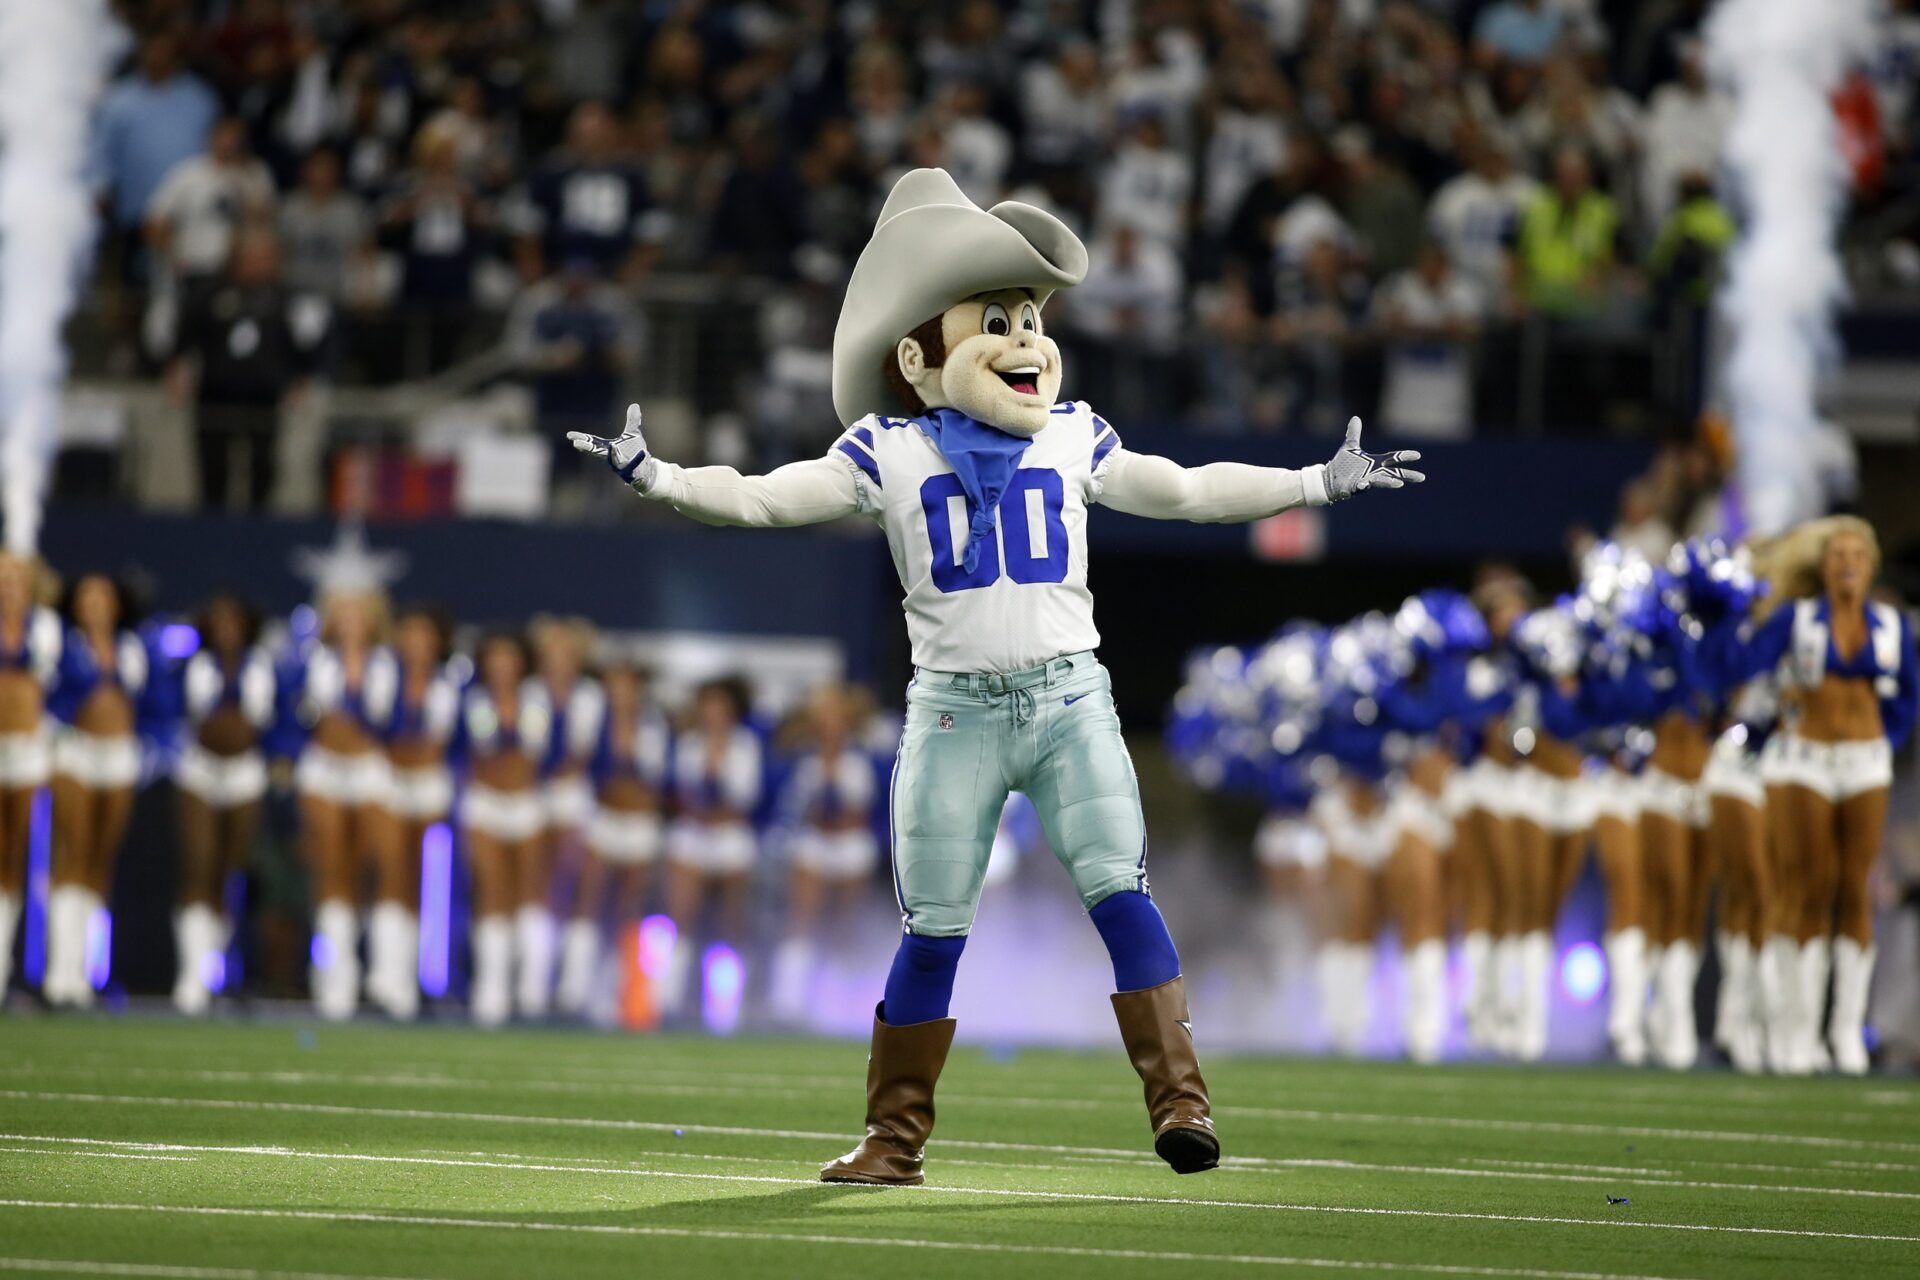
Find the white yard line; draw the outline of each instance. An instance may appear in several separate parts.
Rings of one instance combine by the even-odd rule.
[[[1225,1254],[1184,1251],[1106,1248],[801,1233],[458,1218],[416,1215],[314,1210],[287,1210],[169,1205],[0,1200],[0,1206],[43,1209],[242,1217],[407,1226],[440,1227],[754,1243],[802,1244],[1166,1263],[1221,1263],[1398,1274],[1429,1274],[1523,1280],[1672,1280],[1666,1277],[1601,1272],[1491,1267],[1433,1262],[1404,1263],[1255,1254]],[[250,1278],[260,1273],[228,1273]],[[313,1276],[287,1280],[322,1280]],[[208,1280],[229,1280],[225,1274]]]
[[[72,1151],[50,1152],[43,1149],[20,1147],[0,1147],[0,1152],[19,1154],[30,1154],[44,1156],[53,1154],[84,1157],[177,1162],[194,1162],[194,1156],[170,1156],[124,1152]],[[0,1135],[12,1140],[53,1141],[23,1134],[17,1138],[13,1135]]]
[[[849,1079],[810,1075],[782,1076],[774,1073],[698,1072],[651,1070],[641,1061],[630,1072],[600,1071],[574,1079],[554,1079],[551,1072],[538,1079],[451,1074],[435,1070],[370,1073],[302,1070],[256,1071],[174,1067],[74,1066],[67,1064],[25,1065],[5,1069],[9,1075],[106,1075],[116,1078],[180,1079],[212,1083],[308,1084],[576,1094],[589,1078],[598,1090],[639,1096],[767,1098],[771,1090],[840,1094],[850,1090]],[[1099,1110],[1137,1097],[1137,1087],[1099,1084],[1075,1088],[1072,1095],[976,1093],[948,1089],[940,1100],[948,1104],[1071,1110]],[[1778,1114],[1778,1103],[1748,1107],[1708,1105],[1684,1098],[1637,1101],[1625,1095],[1647,1092],[1643,1087],[1623,1091],[1618,1095],[1598,1094],[1591,1083],[1582,1081],[1579,1103],[1586,1108],[1626,1106],[1734,1118]],[[1882,1114],[1870,1112],[1847,1112],[1834,1105],[1823,1117],[1836,1124],[1871,1125],[1882,1121]],[[1284,1117],[1294,1115],[1265,1108],[1224,1106],[1217,1113]],[[1288,1089],[1289,1096],[1332,1094],[1332,1089]],[[1424,1098],[1441,1091],[1467,1096],[1464,1088],[1418,1090]],[[1567,1103],[1563,1089],[1553,1098],[1528,1097],[1530,1101]],[[1367,1089],[1373,1094],[1402,1092],[1392,1088],[1376,1089],[1370,1081]]]
[[[973,1196],[1030,1200],[1174,1206],[1295,1213],[1315,1213],[1700,1232],[1886,1242],[1920,1243],[1920,1236],[1744,1226],[1652,1222],[1623,1218],[1601,1219],[1361,1206],[1342,1206],[985,1187],[927,1186],[916,1188],[854,1188],[868,1192],[891,1190],[923,1194]],[[738,1184],[820,1187],[817,1177],[706,1173],[637,1167],[607,1168],[536,1162],[523,1159],[495,1160],[312,1151],[273,1146],[226,1146],[170,1143],[167,1149],[216,1154],[309,1161],[506,1170]]]
[[[1470,1130],[1570,1134],[1611,1138],[1632,1137],[1920,1153],[1920,1142],[1830,1136],[1610,1125],[1586,1123],[1267,1108],[1221,1107],[1214,1114],[1320,1123],[1355,1123]],[[154,1095],[125,1095],[58,1091],[0,1090],[0,1098],[33,1100],[300,1112],[583,1127],[712,1133],[841,1141],[845,1135],[743,1127],[706,1126],[588,1117],[552,1117],[259,1100],[186,1098]],[[936,1139],[936,1146],[1049,1152],[1133,1155],[1134,1151],[1037,1144],[989,1143]]]
[[[85,1260],[0,1257],[0,1272],[19,1271],[103,1276],[158,1277],[168,1280],[399,1280],[399,1278],[294,1271],[113,1262]]]

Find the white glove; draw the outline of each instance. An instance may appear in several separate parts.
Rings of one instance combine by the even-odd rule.
[[[1329,501],[1339,501],[1370,488],[1399,489],[1405,484],[1423,482],[1426,478],[1424,472],[1406,468],[1402,464],[1420,460],[1419,451],[1405,450],[1381,454],[1370,454],[1360,450],[1361,418],[1353,417],[1349,421],[1342,447],[1323,468],[1323,480]]]
[[[616,438],[602,438],[583,432],[569,432],[567,437],[577,451],[604,458],[612,470],[628,485],[643,493],[650,491],[657,463],[647,449],[641,428],[642,412],[639,404],[631,404],[628,409],[623,432]]]

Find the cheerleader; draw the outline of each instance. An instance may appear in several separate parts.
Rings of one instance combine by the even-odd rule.
[[[737,937],[743,922],[749,876],[759,849],[750,819],[761,800],[763,768],[760,740],[743,722],[749,704],[746,686],[736,678],[706,682],[697,692],[688,729],[679,736],[674,749],[672,773],[678,813],[668,833],[665,907],[677,928],[676,941],[662,985],[661,1011],[671,1017],[682,1007],[695,954],[694,936],[709,902],[719,901],[721,935]]]
[[[1308,815],[1314,793],[1305,765],[1297,755],[1277,756],[1268,770],[1265,788],[1267,810],[1254,834],[1253,849],[1274,921],[1271,950],[1275,989],[1287,994],[1291,976],[1312,956],[1318,941],[1313,935],[1325,913],[1322,901],[1327,847],[1326,838]]]
[[[1713,743],[1707,727],[1711,714],[1711,697],[1685,652],[1686,640],[1672,627],[1650,670],[1653,709],[1652,746],[1640,775],[1640,829],[1646,869],[1646,917],[1652,996],[1648,1017],[1649,1044],[1656,1059],[1669,1069],[1688,1069],[1698,1058],[1698,1037],[1693,1000],[1701,958],[1699,940],[1704,932],[1710,864],[1706,833],[1708,806],[1701,782]]]
[[[64,635],[57,614],[35,602],[36,563],[13,552],[0,552],[0,1004],[4,998],[10,975],[15,929],[25,901],[32,805],[36,794],[47,785],[51,767],[51,747],[45,712],[47,692],[60,667]]]
[[[539,764],[547,755],[552,727],[550,710],[528,679],[530,661],[525,642],[516,634],[501,631],[483,638],[475,655],[476,677],[461,698],[456,740],[470,773],[459,810],[472,877],[473,906],[471,1011],[476,1024],[493,1027],[504,1023],[511,1012],[516,954],[515,914],[524,903],[545,903],[547,888],[546,829],[549,812],[540,788]]]
[[[1446,982],[1446,946],[1447,902],[1444,890],[1444,860],[1453,843],[1453,823],[1445,812],[1444,799],[1452,765],[1450,754],[1435,740],[1426,740],[1416,747],[1404,774],[1393,783],[1385,817],[1392,846],[1384,867],[1383,884],[1386,906],[1397,927],[1403,960],[1404,986],[1404,1043],[1408,1057],[1423,1064],[1438,1061],[1444,1048],[1448,1022]]]
[[[1394,850],[1394,834],[1379,781],[1352,769],[1317,795],[1309,811],[1327,846],[1326,877],[1329,913],[1329,936],[1322,946],[1318,962],[1323,1016],[1336,1051],[1349,1056],[1362,1052],[1371,1019],[1371,988],[1374,942],[1382,920],[1381,870]]]
[[[1647,711],[1647,684],[1625,632],[1592,647],[1582,679],[1589,696],[1595,757],[1589,761],[1586,781],[1591,801],[1593,850],[1605,891],[1606,913],[1602,942],[1608,970],[1608,1037],[1616,1058],[1625,1065],[1640,1065],[1646,1058],[1646,1010],[1649,984],[1645,908],[1645,856],[1641,833],[1641,790],[1633,741]]]
[[[1721,969],[1714,1024],[1714,1041],[1739,1071],[1750,1074],[1765,1070],[1765,1031],[1771,1006],[1760,965],[1773,900],[1771,863],[1767,837],[1765,785],[1760,774],[1760,754],[1774,725],[1778,700],[1770,678],[1761,675],[1740,688],[1730,701],[1727,725],[1713,744],[1701,783],[1707,800],[1710,856],[1720,884],[1715,943]]]
[[[864,695],[843,685],[831,684],[815,689],[796,728],[806,747],[795,766],[787,797],[799,823],[791,844],[787,934],[776,951],[771,992],[773,1010],[787,1022],[802,1021],[807,1007],[807,990],[818,948],[821,922],[831,913],[853,904],[872,878],[878,862],[878,845],[872,826],[877,789],[874,760],[859,744],[858,731],[871,713]]]
[[[274,715],[275,679],[270,657],[258,647],[259,617],[240,597],[222,592],[207,601],[195,623],[200,648],[187,660],[182,677],[186,739],[174,772],[181,851],[180,886],[175,922],[177,973],[172,1000],[180,1012],[193,1017],[206,1012],[210,999],[208,963],[227,949],[233,927],[224,907],[228,879],[245,865],[259,827],[268,777],[260,739]]]
[[[421,852],[427,829],[447,819],[453,804],[453,779],[446,757],[460,695],[447,666],[451,651],[451,622],[436,609],[415,605],[396,615],[391,647],[380,651],[369,674],[368,715],[384,742],[389,774],[385,795],[376,811],[375,903],[369,924],[367,994],[396,1020],[411,1020],[418,1013],[419,921]]]
[[[93,1001],[86,956],[89,922],[108,899],[115,863],[128,825],[142,764],[137,729],[149,674],[148,654],[139,637],[126,628],[125,594],[112,578],[90,573],[74,581],[66,604],[69,628],[51,704],[62,723],[53,743],[54,853],[48,905],[48,944],[44,996],[54,1006],[86,1007]]]
[[[1503,569],[1484,576],[1473,596],[1486,625],[1491,653],[1469,671],[1479,749],[1469,793],[1474,805],[1467,813],[1463,846],[1484,868],[1491,901],[1492,931],[1483,965],[1470,932],[1466,940],[1473,976],[1467,1004],[1467,1030],[1472,1044],[1507,1054],[1517,1053],[1524,1032],[1528,967],[1539,957],[1530,936],[1538,913],[1536,888],[1542,881],[1538,839],[1533,844],[1534,859],[1530,864],[1520,838],[1523,819],[1539,825],[1539,812],[1525,786],[1517,743],[1531,744],[1517,735],[1516,705],[1526,686],[1514,642],[1515,630],[1530,605],[1530,590],[1523,578]]]
[[[380,844],[380,815],[386,800],[391,771],[379,736],[369,719],[369,693],[378,690],[387,607],[384,596],[372,591],[335,590],[322,599],[319,644],[309,654],[301,687],[299,718],[312,727],[293,772],[302,836],[316,904],[311,991],[320,1015],[337,1021],[351,1016],[359,1002],[361,979],[359,956],[360,910],[368,865]]]
[[[1843,515],[1794,529],[1774,551],[1778,603],[1764,624],[1734,632],[1728,673],[1734,680],[1778,669],[1784,697],[1779,727],[1759,760],[1780,857],[1775,890],[1783,936],[1779,943],[1785,988],[1780,994],[1779,1069],[1799,1074],[1824,1067],[1818,1023],[1832,971],[1832,1008],[1825,1036],[1833,1067],[1849,1074],[1865,1073],[1869,1064],[1862,1032],[1874,955],[1868,882],[1884,833],[1894,750],[1910,736],[1920,695],[1912,625],[1902,610],[1868,597],[1879,568],[1879,545],[1869,524]]]
[[[602,919],[611,904],[617,938],[639,918],[646,899],[649,877],[661,843],[660,801],[669,747],[669,729],[664,716],[651,701],[649,674],[633,663],[615,660],[602,665],[600,680],[606,702],[589,768],[597,793],[587,832],[587,854],[571,918],[564,931],[557,1001],[562,1011],[576,1015],[587,1010],[601,957]]]
[[[531,629],[535,673],[528,694],[528,703],[541,705],[550,719],[546,753],[541,761],[542,793],[547,812],[545,842],[546,871],[536,894],[529,878],[516,917],[518,969],[515,1000],[521,1015],[538,1019],[548,1012],[553,982],[555,923],[550,899],[552,870],[563,864],[585,863],[584,835],[593,813],[594,795],[589,773],[590,759],[601,732],[605,700],[600,684],[584,672],[593,641],[592,628],[582,620],[536,619]]]

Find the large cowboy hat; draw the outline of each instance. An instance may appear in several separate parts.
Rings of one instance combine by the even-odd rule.
[[[975,294],[1009,288],[1029,289],[1041,306],[1054,290],[1082,281],[1089,263],[1084,245],[1058,218],[1034,206],[1006,200],[985,211],[970,201],[946,171],[935,167],[912,170],[896,183],[881,212],[874,233],[854,267],[834,336],[832,382],[834,405],[843,425],[895,406],[883,369],[909,331]]]

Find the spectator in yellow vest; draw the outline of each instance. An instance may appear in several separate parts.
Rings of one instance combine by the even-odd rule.
[[[1552,186],[1538,194],[1525,210],[1521,220],[1517,251],[1527,302],[1539,312],[1555,319],[1590,319],[1605,308],[1613,289],[1621,222],[1615,201],[1593,185],[1591,163],[1578,147],[1564,147],[1555,153]]]

